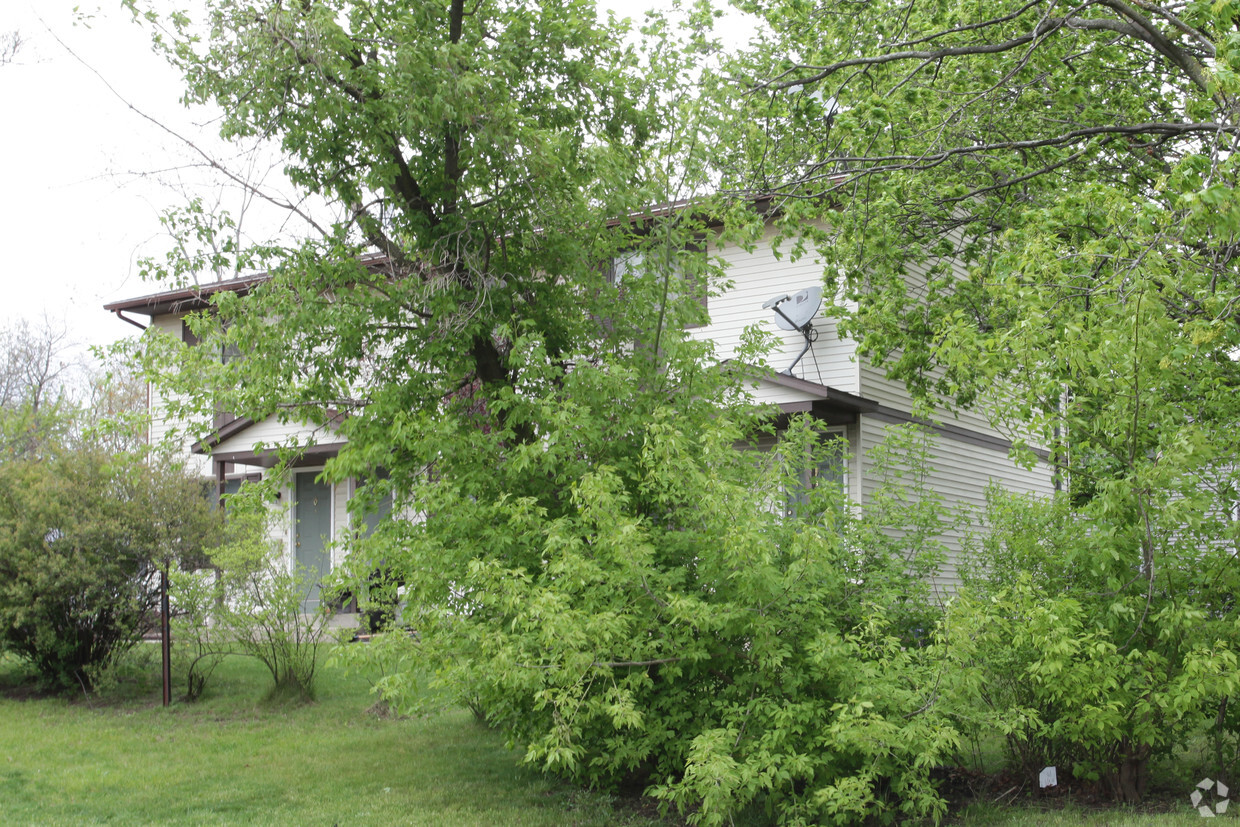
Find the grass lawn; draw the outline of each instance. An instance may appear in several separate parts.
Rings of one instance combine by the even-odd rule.
[[[1185,806],[1181,812],[1156,814],[1135,812],[1123,809],[1109,809],[1087,810],[1072,806],[1059,809],[1049,809],[1037,807],[992,807],[981,805],[972,806],[952,820],[952,824],[973,825],[980,827],[1199,827],[1220,821],[1203,821],[1203,817],[1189,807],[1186,795]],[[1229,812],[1224,819],[1224,824],[1233,817]]]
[[[423,718],[396,720],[371,713],[374,700],[364,679],[321,667],[316,704],[276,707],[261,701],[270,679],[258,662],[234,655],[218,669],[200,703],[159,706],[158,667],[153,658],[101,698],[49,698],[32,695],[24,683],[28,678],[13,661],[0,659],[0,814],[6,824],[215,824],[226,823],[296,825],[670,825],[684,823],[674,818],[662,820],[648,803],[617,799],[549,780],[519,765],[519,755],[505,749],[502,738],[461,710],[449,709]],[[1155,827],[1201,824],[1200,816],[1188,806],[1186,789],[1183,802],[1171,801],[1162,815],[1066,806],[972,804],[948,819],[951,824],[1033,827],[1038,824]]]
[[[296,825],[373,824],[444,825],[651,825],[668,823],[625,802],[550,781],[518,764],[519,756],[504,748],[502,738],[461,710],[449,710],[423,718],[400,720],[379,717],[368,711],[374,701],[365,680],[325,666],[320,672],[316,704],[274,707],[260,701],[269,679],[259,662],[234,655],[218,669],[200,703],[159,706],[158,667],[153,661],[137,681],[97,700],[22,697],[18,684],[24,677],[11,662],[0,663],[0,813],[6,824],[203,824],[230,823]]]

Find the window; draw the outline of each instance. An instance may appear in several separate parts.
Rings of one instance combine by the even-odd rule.
[[[194,333],[186,319],[181,319],[181,339],[184,344],[191,347],[196,347],[201,344],[201,339],[198,335]],[[236,345],[231,344],[220,345],[220,361],[225,364],[240,357],[240,350]],[[227,327],[222,330],[226,333]]]
[[[785,516],[795,518],[809,504],[813,490],[833,486],[840,496],[835,500],[841,505],[844,501],[843,495],[846,491],[846,463],[847,447],[846,434],[842,428],[831,428],[822,432],[818,460],[802,469],[799,480],[791,489],[784,492]]]
[[[362,536],[370,536],[391,513],[393,509],[393,494],[389,484],[383,492],[377,502],[369,501],[373,494],[365,491],[369,480],[354,480],[353,498],[363,497],[367,499],[365,512],[360,515],[362,526]],[[372,479],[385,481],[389,479],[387,470],[380,468]]]
[[[704,243],[697,243],[684,247],[667,265],[671,271],[672,283],[669,287],[669,303],[674,303],[683,297],[691,297],[704,312],[709,310],[708,281],[706,275]],[[655,260],[651,257],[657,253],[653,250],[632,250],[618,254],[603,268],[607,283],[624,293],[624,282],[651,273],[662,275],[662,268],[646,264]],[[690,329],[703,326],[707,323],[707,313],[694,314],[685,326]]]
[[[250,473],[238,474],[235,470],[235,466],[231,463],[225,463],[225,476],[222,485],[216,480],[206,480],[213,505],[218,507],[222,499],[227,508],[227,498],[231,495],[238,493],[241,489],[244,483],[261,481],[262,473]]]

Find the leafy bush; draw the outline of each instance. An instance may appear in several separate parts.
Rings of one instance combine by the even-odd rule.
[[[325,610],[306,612],[302,604],[317,581],[304,570],[290,571],[283,546],[271,540],[270,524],[278,510],[270,508],[264,485],[251,485],[228,501],[228,541],[211,554],[211,563],[219,570],[217,600],[193,603],[201,610],[210,610],[217,628],[214,644],[206,637],[199,638],[204,652],[218,653],[220,645],[232,646],[232,650],[256,658],[267,668],[273,680],[270,698],[295,701],[312,699],[319,648],[325,642],[330,613]],[[186,599],[197,600],[193,590]],[[185,621],[203,624],[201,619]]]
[[[411,481],[412,500],[425,510],[425,520],[393,524],[383,554],[408,588],[405,621],[420,632],[421,666],[522,745],[529,763],[600,786],[639,785],[705,824],[720,824],[748,809],[766,810],[782,823],[894,821],[943,814],[929,771],[953,753],[959,741],[934,704],[935,665],[906,637],[910,616],[892,609],[900,595],[926,593],[906,564],[907,546],[887,542],[859,551],[854,542],[875,533],[854,523],[841,485],[805,483],[838,453],[808,421],[794,421],[775,452],[736,451],[735,444],[758,439],[761,420],[723,413],[704,400],[688,398],[642,408],[631,390],[639,380],[614,364],[601,368],[581,366],[560,378],[565,392],[539,412],[542,440],[528,447],[498,445],[481,433],[441,441],[436,477]],[[402,678],[382,684],[398,709],[418,700],[407,663]],[[543,478],[537,496],[528,481]]]
[[[1196,532],[1160,530],[1157,576],[1148,576],[1139,559],[1126,561],[1106,523],[1072,507],[1067,496],[1044,502],[1026,500],[992,491],[990,516],[993,532],[980,546],[968,590],[951,606],[945,625],[947,651],[968,714],[979,713],[973,724],[1003,735],[1012,762],[1032,777],[1044,766],[1056,764],[1079,779],[1095,782],[1116,800],[1135,801],[1145,794],[1150,760],[1168,754],[1192,732],[1214,721],[1221,700],[1233,695],[1240,683],[1235,642],[1240,623],[1226,606],[1224,568],[1218,568],[1210,542]],[[1218,718],[1218,736],[1223,737],[1228,721]],[[1169,514],[1184,506],[1169,504]]]
[[[210,677],[231,648],[213,616],[223,596],[216,570],[201,570],[186,571],[177,569],[169,572],[170,601],[174,613],[171,619],[173,670],[184,677],[185,692],[184,699],[191,702],[200,698]]]
[[[63,449],[38,459],[13,459],[0,464],[0,639],[4,647],[29,661],[45,684],[54,689],[91,689],[113,660],[135,645],[156,614],[158,599],[157,566],[196,556],[211,539],[215,523],[200,483],[168,463],[146,465],[138,455],[109,456],[88,448]]]

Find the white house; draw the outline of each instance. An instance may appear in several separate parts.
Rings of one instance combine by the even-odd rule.
[[[774,228],[752,249],[707,239],[706,254],[725,262],[730,288],[708,300],[709,324],[690,331],[693,336],[713,340],[720,361],[732,359],[746,327],[760,322],[779,334],[782,344],[768,359],[772,366],[796,365],[789,373],[755,374],[753,394],[759,402],[776,404],[783,412],[811,415],[846,440],[850,453],[843,474],[850,500],[865,504],[877,485],[872,454],[891,426],[912,421],[910,396],[902,384],[892,381],[856,353],[855,343],[838,335],[834,321],[818,312],[808,319],[815,336],[776,326],[776,309],[794,315],[799,298],[814,304],[815,295],[804,290],[821,285],[823,267],[809,255],[794,262],[776,255]],[[283,481],[282,501],[291,505],[281,540],[287,544],[290,560],[326,571],[340,563],[341,545],[325,546],[321,538],[341,538],[349,525],[347,505],[357,487],[355,482],[331,484],[315,480],[325,461],[342,445],[331,429],[282,423],[273,417],[259,422],[220,415],[209,438],[184,448],[192,461],[224,491],[276,464],[270,447],[294,440],[299,444],[312,443]],[[1028,470],[1010,459],[1011,443],[979,412],[966,411],[929,425],[934,438],[929,484],[949,506],[983,507],[987,487],[994,481],[1011,491],[1050,493],[1053,487],[1051,468],[1045,461]],[[153,327],[192,344],[195,339],[183,320],[187,313],[208,307],[211,296],[220,291],[247,292],[266,277],[256,276],[149,295],[112,303],[105,308],[137,327]],[[963,537],[950,533],[943,539],[950,553],[936,584],[949,588],[957,582],[956,557]],[[152,388],[150,439],[159,442],[175,424],[169,421],[157,391]],[[784,295],[790,297],[775,308],[763,306]]]

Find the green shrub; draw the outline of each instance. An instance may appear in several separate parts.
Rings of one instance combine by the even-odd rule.
[[[894,822],[943,814],[945,807],[929,774],[958,748],[958,736],[936,708],[934,664],[909,639],[910,624],[932,617],[923,602],[910,612],[903,596],[928,594],[908,565],[909,550],[851,513],[842,488],[823,472],[839,455],[810,421],[795,420],[774,452],[737,451],[736,442],[757,439],[757,422],[683,398],[645,410],[615,403],[630,399],[634,380],[620,369],[580,366],[564,378],[565,394],[540,414],[548,425],[541,443],[492,462],[482,435],[443,449],[437,477],[413,483],[411,500],[426,510],[426,520],[392,524],[382,554],[408,590],[404,621],[421,634],[415,649],[422,666],[398,662],[381,683],[397,708],[406,710],[422,690],[405,679],[412,673],[431,674],[523,748],[528,763],[601,787],[641,787],[704,824],[720,824],[756,808],[782,823]],[[543,497],[506,495],[531,477],[534,469],[547,477]],[[921,519],[937,520],[942,513],[930,508]]]
[[[1050,501],[1035,501],[993,492],[989,519],[994,531],[981,543],[967,589],[951,606],[943,630],[954,686],[962,692],[962,716],[971,719],[969,725],[1004,737],[1011,762],[1032,779],[1043,766],[1054,765],[1121,801],[1137,801],[1145,794],[1151,760],[1167,756],[1192,733],[1214,722],[1221,699],[1234,695],[1240,682],[1235,641],[1240,626],[1219,589],[1226,589],[1215,554],[1226,556],[1194,532],[1160,532],[1156,576],[1148,577],[1137,554],[1123,555],[1124,541],[1063,496]],[[1222,748],[1230,725],[1222,715],[1215,726]]]
[[[326,608],[307,612],[302,605],[317,581],[304,570],[290,571],[283,546],[271,540],[270,524],[279,510],[269,506],[264,484],[251,485],[230,499],[228,510],[228,541],[211,554],[211,563],[219,570],[218,595],[211,613],[217,628],[216,643],[207,645],[207,651],[218,652],[222,642],[234,651],[257,658],[269,670],[273,683],[268,696],[273,700],[292,701],[311,700],[314,695],[314,681],[319,649],[327,640],[327,629],[331,614]]]
[[[200,698],[213,672],[231,650],[228,640],[213,617],[223,596],[216,571],[208,568],[190,571],[176,570],[170,571],[170,597],[173,613],[171,620],[173,671],[183,676],[185,689],[184,700],[191,701]]]
[[[15,459],[0,463],[0,644],[30,662],[47,687],[90,691],[112,662],[138,642],[144,629],[154,622],[158,599],[158,566],[194,556],[211,540],[214,522],[200,483],[167,463],[154,467],[135,455],[110,456],[88,448],[63,449],[40,458]]]

